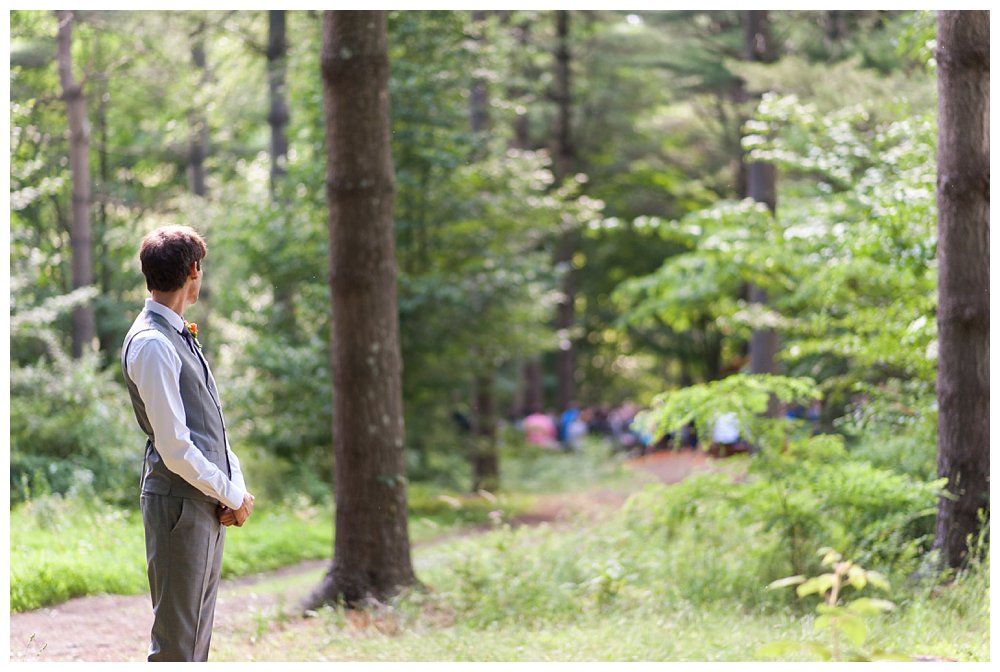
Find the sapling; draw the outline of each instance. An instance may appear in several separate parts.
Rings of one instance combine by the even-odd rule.
[[[814,632],[828,631],[830,638],[830,645],[789,641],[773,642],[758,649],[757,655],[763,657],[780,657],[797,650],[807,650],[824,660],[842,661],[846,642],[857,650],[848,657],[852,661],[893,660],[910,659],[906,655],[877,649],[867,653],[862,649],[870,633],[864,618],[892,611],[896,605],[888,600],[862,596],[844,603],[844,592],[849,588],[859,592],[868,586],[885,591],[889,590],[889,582],[878,572],[867,570],[851,561],[843,559],[840,553],[830,548],[822,548],[818,553],[824,556],[821,564],[831,567],[832,571],[809,578],[797,575],[777,580],[768,585],[768,591],[795,585],[799,599],[816,593],[822,600],[816,607],[817,617],[813,624]]]

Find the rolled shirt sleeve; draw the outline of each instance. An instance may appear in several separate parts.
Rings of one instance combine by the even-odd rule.
[[[244,492],[247,491],[241,466],[236,454],[231,449],[227,435],[226,442],[231,474],[231,480],[234,485]],[[242,504],[243,499],[241,495],[239,506],[230,508],[239,508]]]
[[[147,331],[136,338],[129,353],[127,371],[138,390],[154,433],[156,449],[166,467],[204,494],[217,499],[230,508],[239,509],[242,505],[246,489],[239,463],[227,442],[226,449],[229,455],[232,479],[207,459],[192,441],[180,392],[181,360],[171,345],[162,335]]]

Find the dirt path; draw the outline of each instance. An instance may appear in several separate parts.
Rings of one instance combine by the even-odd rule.
[[[120,596],[101,595],[74,599],[59,605],[10,616],[10,660],[47,662],[68,661],[144,661],[152,619],[148,595]],[[264,574],[223,581],[216,611],[215,631],[217,635],[266,627],[269,617],[282,610],[294,607],[318,581],[328,561],[309,561]],[[531,525],[564,521],[572,517],[616,508],[624,502],[628,493],[617,491],[599,490],[542,497],[533,511],[515,520],[514,524]],[[694,472],[708,468],[709,458],[699,452],[657,453],[630,461],[629,468],[650,473],[663,483],[677,483]]]

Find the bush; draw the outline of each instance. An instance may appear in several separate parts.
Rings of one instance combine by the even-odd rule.
[[[69,357],[62,342],[65,336],[56,326],[60,317],[78,305],[93,299],[97,291],[94,287],[82,288],[65,295],[50,297],[38,304],[27,297],[27,287],[22,279],[11,285],[10,458],[11,503],[17,503],[46,493],[96,495],[118,502],[135,502],[142,459],[144,437],[137,428],[117,364],[102,369],[98,354],[89,352],[76,361]]]
[[[849,458],[836,437],[820,436],[791,444],[787,452],[750,458],[746,482],[731,482],[720,474],[694,476],[674,487],[650,489],[630,502],[629,510],[642,530],[668,538],[684,526],[693,526],[721,548],[729,547],[736,526],[756,530],[761,537],[755,547],[771,547],[772,556],[762,560],[763,579],[777,575],[814,573],[820,569],[813,550],[826,544],[839,545],[867,565],[885,572],[903,573],[914,570],[921,555],[929,550],[941,482],[923,482]]]
[[[77,361],[41,360],[33,366],[11,367],[10,429],[11,463],[10,469],[11,503],[20,502],[45,493],[72,494],[95,493],[111,501],[135,502],[143,452],[143,436],[137,428],[124,388],[116,382],[115,375],[121,375],[116,367],[100,371],[96,357],[90,356]]]

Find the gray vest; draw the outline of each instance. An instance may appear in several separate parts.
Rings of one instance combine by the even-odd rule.
[[[126,364],[129,350],[136,335],[145,331],[154,330],[163,334],[173,346],[181,360],[180,393],[192,442],[208,460],[231,477],[227,451],[224,421],[215,382],[203,358],[191,341],[176,331],[165,318],[155,313],[143,310],[137,318],[126,336],[122,351],[122,368],[138,424],[147,436],[141,487],[141,493],[164,495],[214,502],[218,500],[203,493],[166,467],[156,450],[156,439],[137,388],[128,375]]]

